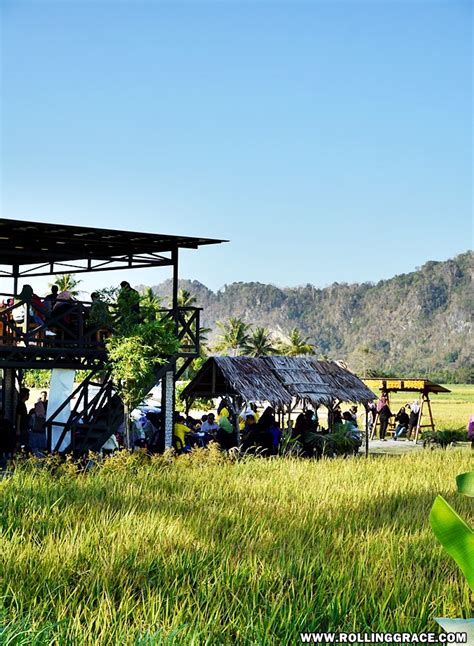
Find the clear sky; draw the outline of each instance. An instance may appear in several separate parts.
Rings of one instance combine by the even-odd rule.
[[[180,274],[215,288],[234,281],[258,281],[286,285],[374,280],[412,270],[429,259],[444,260],[472,246],[472,3],[459,1],[285,2],[29,2],[1,0],[1,216],[6,217],[231,239],[230,245],[184,253]],[[131,282],[157,283],[167,276],[161,271],[138,271],[127,274]],[[109,285],[119,277],[98,275],[94,280]]]

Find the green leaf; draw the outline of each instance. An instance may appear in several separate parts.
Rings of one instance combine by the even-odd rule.
[[[458,492],[467,496],[474,497],[474,471],[463,473],[458,475],[456,479],[457,484]]]
[[[474,532],[466,523],[444,499],[443,497],[438,495],[434,502],[430,514],[430,520],[431,526],[437,538],[451,557],[454,559],[463,572],[471,589],[474,590]]]
[[[465,643],[469,645],[474,644],[474,619],[459,619],[439,618],[434,619],[443,629],[447,633],[467,633],[467,640]]]

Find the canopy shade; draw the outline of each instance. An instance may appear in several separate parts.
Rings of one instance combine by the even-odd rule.
[[[211,357],[184,390],[181,395],[181,399],[192,399],[200,397],[216,397],[230,395],[238,395],[246,401],[265,401],[277,407],[290,405],[294,400],[305,401],[314,405],[331,404],[338,400],[366,403],[376,398],[374,394],[356,375],[334,362],[318,361],[312,357],[271,356],[258,358],[242,357]]]
[[[148,233],[36,222],[0,219],[0,265],[9,265],[15,268],[12,273],[1,272],[5,275],[47,275],[58,272],[54,270],[54,263],[68,263],[80,261],[82,265],[66,265],[61,271],[92,271],[116,269],[131,267],[171,264],[170,258],[162,258],[159,254],[175,251],[180,248],[196,248],[200,246],[221,243],[225,240]],[[41,265],[33,270],[24,271],[20,269],[26,265]]]
[[[450,390],[441,385],[425,379],[415,378],[404,378],[400,379],[392,378],[373,378],[369,379],[365,379],[364,382],[367,386],[375,390],[379,390],[385,392],[395,392],[399,391],[404,392],[409,392],[432,393],[451,392]]]

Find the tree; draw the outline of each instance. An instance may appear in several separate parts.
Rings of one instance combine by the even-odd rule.
[[[283,354],[289,356],[295,356],[309,354],[314,354],[315,348],[308,337],[303,337],[301,331],[297,328],[293,328],[290,332],[287,339],[280,342],[279,351]]]
[[[254,357],[267,356],[265,355],[275,354],[276,350],[273,344],[272,334],[268,328],[262,327],[257,327],[251,334],[248,339],[248,340],[243,349],[243,355]]]
[[[49,286],[50,288],[54,285],[58,286],[59,292],[68,291],[72,296],[77,297],[81,291],[77,287],[82,281],[78,279],[72,274],[62,274],[56,279],[54,283],[50,283]]]
[[[250,325],[246,324],[243,320],[239,318],[232,317],[226,322],[217,321],[217,325],[221,330],[220,340],[216,346],[216,351],[226,351],[231,350],[234,356],[244,349],[249,339]]]
[[[178,307],[182,308],[194,306],[196,302],[197,298],[187,290],[183,288],[178,289],[177,302]]]
[[[179,349],[179,341],[176,336],[173,319],[164,317],[159,309],[159,301],[155,302],[153,307],[143,308],[137,316],[133,301],[123,300],[119,311],[114,320],[114,335],[105,342],[108,354],[108,367],[115,386],[124,403],[125,415],[125,425],[128,445],[129,414],[140,403],[156,381],[156,369],[167,362],[168,358],[176,354]]]
[[[377,376],[383,373],[377,368],[378,354],[366,346],[358,346],[348,357],[348,363],[351,368],[356,374],[365,379],[370,377]]]

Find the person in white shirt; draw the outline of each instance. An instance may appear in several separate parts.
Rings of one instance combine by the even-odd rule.
[[[215,415],[213,413],[209,413],[207,416],[207,420],[202,423],[201,428],[201,432],[213,433],[217,431],[219,429],[219,425],[217,423],[215,419]]]

